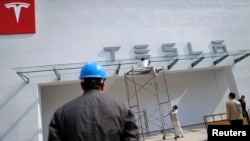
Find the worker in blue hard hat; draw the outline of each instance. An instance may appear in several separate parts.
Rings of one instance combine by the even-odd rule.
[[[49,125],[49,132],[48,141],[139,141],[139,134],[138,127],[136,123],[134,115],[125,103],[117,99],[111,97],[105,94],[101,94],[104,89],[104,84],[107,77],[106,72],[102,65],[96,62],[89,62],[82,67],[79,78],[80,78],[83,91],[83,95],[80,96],[57,109],[53,116]]]
[[[103,66],[96,62],[90,62],[83,66],[80,73],[81,85],[83,90],[92,89],[97,89],[101,91],[102,92],[104,88],[104,83],[106,79],[107,78],[105,68],[104,70]]]

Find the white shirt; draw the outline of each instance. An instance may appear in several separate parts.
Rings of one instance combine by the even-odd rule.
[[[177,109],[173,110],[172,108],[172,110],[168,112],[165,116],[171,115],[169,116],[171,116],[171,120],[175,121],[179,121],[178,118],[178,110]]]
[[[144,68],[149,66],[149,61],[147,60],[142,60],[144,61],[140,61],[138,64],[138,66],[143,67]]]

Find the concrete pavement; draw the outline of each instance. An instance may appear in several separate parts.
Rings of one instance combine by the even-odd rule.
[[[206,141],[207,139],[207,132],[206,128],[204,124],[198,124],[200,125],[195,125],[184,127],[182,127],[184,132],[184,137],[182,138],[177,138],[178,141]],[[144,141],[175,141],[174,136],[175,138],[174,130],[166,130],[165,135],[165,140],[163,140],[163,133],[157,132],[151,133],[148,135],[145,134],[144,137]],[[143,138],[140,140],[143,141]]]

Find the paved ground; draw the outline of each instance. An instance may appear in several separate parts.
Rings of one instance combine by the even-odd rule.
[[[184,135],[184,137],[183,138],[179,138],[176,140],[181,141],[206,141],[207,139],[207,132],[206,128],[204,124],[200,124],[200,125],[189,126],[187,127],[183,127]],[[167,130],[165,133],[165,140],[163,140],[163,133],[158,132],[152,133],[149,134],[151,135],[144,135],[144,141],[175,141],[174,136],[175,136],[173,130]],[[143,141],[143,137],[142,140],[140,141]]]

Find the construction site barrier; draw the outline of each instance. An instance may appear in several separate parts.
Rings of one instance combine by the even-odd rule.
[[[219,113],[217,114],[207,115],[203,116],[205,125],[207,130],[208,130],[208,125],[228,125],[230,124],[228,120],[227,121],[227,117],[226,113]],[[243,125],[249,125],[249,122],[247,118],[245,116],[243,119]]]

